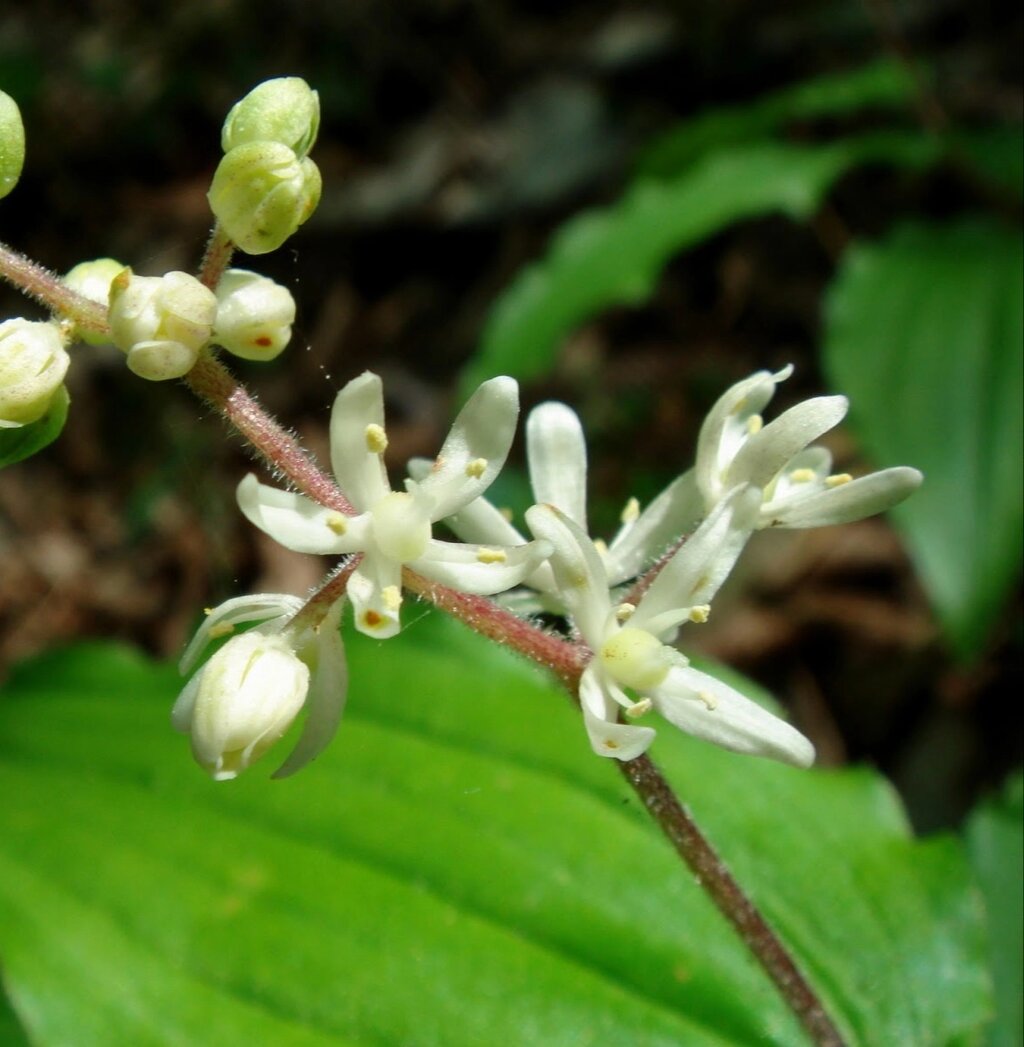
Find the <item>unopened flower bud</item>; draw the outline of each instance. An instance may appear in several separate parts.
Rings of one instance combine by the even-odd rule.
[[[216,296],[195,278],[183,272],[171,272],[162,277],[138,277],[125,268],[111,283],[109,318],[112,342],[127,354],[128,367],[136,374],[149,380],[163,380],[180,377],[192,368],[202,347],[210,340],[217,307]]]
[[[320,114],[318,94],[303,79],[296,77],[283,77],[263,82],[253,89],[230,110],[222,129],[222,147],[225,154],[238,146],[253,142],[270,141],[289,146],[301,160],[310,151],[318,133]]]
[[[227,234],[240,249],[250,254],[268,253],[280,246],[309,218],[319,201],[321,190],[321,178],[316,165],[308,158],[300,159],[292,149],[281,143],[263,140],[240,145],[230,150],[222,159],[215,173],[208,196],[212,211]]]
[[[18,182],[23,167],[25,152],[25,142],[24,129],[20,112],[16,102],[4,92],[0,90],[0,199],[9,194]]]
[[[113,281],[125,268],[124,264],[111,258],[102,258],[80,263],[71,269],[64,278],[65,285],[83,296],[106,306],[108,305],[110,288]],[[79,331],[77,336],[90,345],[106,345],[110,340],[99,335],[84,331]]]
[[[179,698],[173,714],[175,727],[190,734],[193,753],[198,763],[217,780],[233,779],[284,735],[305,703],[310,683],[310,669],[295,653],[285,637],[252,631],[229,640],[202,668]]]
[[[212,340],[236,356],[249,360],[268,361],[280,354],[290,340],[296,309],[294,300],[289,290],[266,277],[246,270],[230,269],[224,275],[216,291],[218,305]]]
[[[11,319],[0,324],[0,428],[16,428],[36,421],[43,416],[62,383],[70,362],[57,326],[47,322],[34,322],[23,319]]]

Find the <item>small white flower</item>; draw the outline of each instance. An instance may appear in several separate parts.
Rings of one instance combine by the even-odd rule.
[[[756,527],[806,528],[850,522],[887,510],[909,496],[922,482],[921,472],[907,466],[886,469],[855,480],[847,474],[831,474],[832,460],[827,449],[808,446],[842,420],[849,406],[845,396],[816,397],[796,405],[765,426],[761,413],[773,395],[777,384],[791,375],[791,365],[776,373],[758,372],[730,388],[714,405],[702,427],[697,449],[696,481],[708,511],[737,486],[749,483],[763,490],[763,502]]]
[[[461,509],[490,486],[502,467],[513,438],[518,411],[518,390],[514,380],[503,376],[484,383],[460,412],[431,470],[419,483],[407,480],[405,491],[392,491],[381,459],[387,446],[382,389],[379,377],[367,371],[340,390],[332,411],[330,433],[332,466],[340,487],[359,514],[351,517],[321,506],[302,495],[265,486],[250,474],[238,485],[238,505],[249,520],[287,548],[302,552],[325,554],[363,553],[363,558],[349,579],[347,593],[354,606],[356,627],[368,635],[386,639],[399,631],[403,564],[430,579],[472,594],[490,595],[512,587],[537,566],[548,550],[539,543],[513,547],[497,544],[471,545],[434,540],[432,523]]]
[[[146,380],[160,381],[180,377],[187,373],[195,363],[202,347],[210,340],[218,302],[213,293],[195,278],[185,272],[170,272],[161,277],[137,277],[127,267],[111,282],[109,318],[112,343],[126,353],[128,368]]]
[[[230,634],[242,622],[261,622],[256,627],[227,641],[192,677],[179,696],[172,711],[172,724],[179,730],[190,735],[195,760],[217,780],[234,778],[283,736],[304,706],[308,708],[304,728],[291,754],[272,777],[279,778],[294,773],[320,753],[333,737],[342,713],[347,689],[347,668],[339,628],[340,602],[331,609],[317,628],[298,628],[288,624],[304,602],[296,597],[277,594],[260,594],[227,601],[209,614],[182,657],[181,672],[189,673],[211,640]]]
[[[288,344],[296,312],[295,300],[286,288],[259,274],[241,269],[229,269],[224,274],[216,290],[217,308],[212,340],[239,358],[256,361],[269,361],[278,356]]]
[[[633,718],[653,708],[674,725],[694,735],[734,751],[771,757],[800,766],[809,766],[815,754],[811,743],[793,728],[724,683],[689,666],[685,657],[662,640],[685,620],[704,620],[708,604],[735,562],[753,527],[760,493],[748,485],[727,495],[664,567],[635,607],[615,608],[610,599],[607,572],[591,541],[579,526],[553,505],[537,505],[526,513],[533,534],[548,541],[554,550],[550,559],[560,597],[593,657],[581,678],[579,696],[592,747],[597,754],[628,761],[645,752],[656,734],[652,728],[617,722],[620,708]],[[627,688],[640,695],[639,699],[628,696]]]
[[[526,426],[526,442],[529,476],[535,502],[554,506],[586,534],[587,530],[587,455],[584,435],[578,415],[566,405],[555,401],[540,404],[529,413]],[[609,545],[594,543],[606,568],[609,586],[615,587],[634,577],[676,539],[694,528],[703,516],[703,508],[692,471],[676,479],[641,512],[636,499],[630,499],[621,515],[621,527]],[[503,513],[484,497],[477,498],[445,521],[462,540],[517,545],[528,541]],[[527,598],[510,601],[518,611],[563,610],[557,601],[558,589],[551,566],[545,562],[524,579],[525,584],[547,597],[540,604]],[[426,474],[430,466],[421,459],[410,463],[410,473],[417,479]]]
[[[39,420],[44,415],[56,393],[62,384],[70,362],[58,328],[55,324],[18,318],[0,322],[0,429],[21,427]]]

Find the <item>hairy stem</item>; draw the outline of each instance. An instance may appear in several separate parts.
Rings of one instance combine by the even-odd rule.
[[[844,1047],[845,1041],[793,957],[731,873],[651,759],[643,755],[630,761],[619,763],[621,772],[703,888],[732,925],[771,979],[814,1043],[820,1047]]]
[[[205,250],[198,274],[198,279],[208,288],[215,290],[230,262],[234,251],[234,245],[221,226],[218,221],[213,227],[208,241]]]

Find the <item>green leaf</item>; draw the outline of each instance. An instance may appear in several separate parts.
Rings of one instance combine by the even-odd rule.
[[[350,645],[353,686],[346,718],[334,745],[308,771],[283,782],[271,782],[257,769],[236,783],[211,783],[190,762],[185,741],[168,731],[167,711],[179,682],[172,672],[119,649],[93,647],[40,659],[15,674],[0,709],[0,921],[0,949],[9,993],[35,1044],[208,1043],[470,1045],[794,1045],[805,1041],[773,989],[639,807],[612,764],[591,755],[574,706],[531,668],[451,624],[420,618],[387,647],[359,636]],[[891,790],[871,772],[808,772],[727,754],[665,728],[654,750],[710,836],[794,949],[855,1046],[945,1044],[978,1028],[990,1005],[979,910],[962,849],[951,838],[914,842]]]
[[[856,247],[847,254],[829,297],[824,361],[836,388],[852,397],[852,423],[868,452],[881,464],[911,464],[925,472],[925,485],[895,513],[953,647],[963,659],[978,653],[1020,572],[1022,512],[1022,343],[1024,339],[1024,258],[1019,231],[977,222],[941,227],[903,226],[882,243]]]
[[[1024,778],[1018,773],[1009,783],[1003,796],[984,804],[973,814],[967,827],[968,850],[984,894],[988,913],[991,958],[996,994],[996,1019],[987,1039],[988,1047],[1017,1047],[1024,1042],[1024,1015],[1021,1010],[1024,997],[1024,900],[1021,893],[1024,880]]]
[[[663,179],[677,176],[706,154],[754,140],[768,137],[788,122],[823,117],[834,117],[869,109],[908,109],[916,94],[914,80],[903,63],[883,59],[863,67],[795,84],[741,105],[711,109],[684,121],[659,136],[643,151],[637,166],[637,173],[642,176]]]
[[[522,272],[498,300],[486,324],[481,349],[464,370],[461,386],[464,396],[493,374],[507,374],[525,381],[550,368],[564,338],[589,317],[610,305],[639,303],[649,296],[665,264],[673,255],[704,240],[736,221],[779,211],[797,219],[811,215],[837,177],[858,164],[877,162],[925,166],[938,156],[939,144],[917,135],[876,134],[811,148],[764,142],[711,154],[674,181],[639,181],[615,205],[574,218],[557,233],[545,258]]]
[[[0,469],[18,462],[35,454],[53,442],[59,435],[65,425],[70,399],[65,386],[61,386],[54,396],[45,414],[35,422],[16,428],[0,428]]]

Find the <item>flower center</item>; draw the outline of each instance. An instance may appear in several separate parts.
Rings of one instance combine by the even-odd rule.
[[[406,563],[418,559],[425,552],[431,537],[431,522],[425,505],[406,492],[392,492],[383,497],[372,510],[374,540],[384,555],[401,563]]]
[[[641,691],[649,690],[664,681],[672,663],[671,652],[650,633],[644,630],[628,626],[620,629],[603,644],[599,653],[600,662],[617,683]]]

